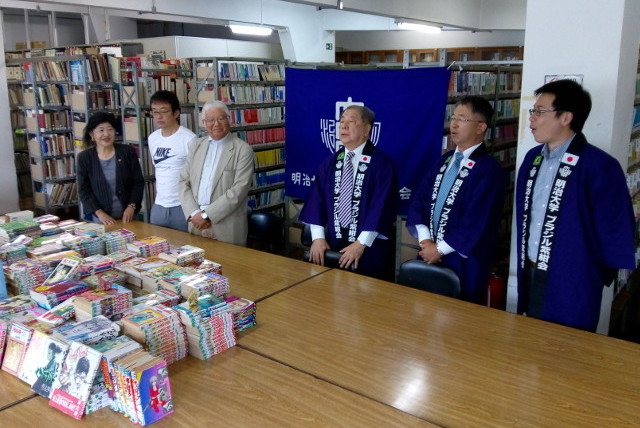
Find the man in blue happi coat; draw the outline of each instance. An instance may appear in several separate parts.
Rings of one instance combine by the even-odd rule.
[[[393,230],[397,195],[397,182],[394,165],[390,157],[368,140],[374,124],[374,113],[367,106],[351,105],[344,110],[341,117],[339,135],[344,148],[329,157],[320,165],[313,185],[299,217],[300,221],[311,225],[312,243],[310,250],[310,261],[324,266],[324,251],[330,249],[341,252],[339,263],[341,268],[348,269],[370,276],[385,277],[393,260],[393,252],[388,239]]]
[[[516,193],[516,223],[518,227],[518,313],[573,327],[591,331],[596,330],[599,317],[603,287],[611,284],[619,268],[633,269],[635,265],[634,230],[635,221],[631,201],[624,174],[618,161],[602,150],[588,143],[581,130],[591,110],[591,96],[576,81],[560,80],[546,84],[535,91],[537,97],[534,108],[530,110],[530,128],[536,141],[542,144],[528,152],[519,170]]]
[[[505,195],[506,177],[500,165],[488,151],[483,141],[485,133],[493,115],[493,109],[488,101],[482,97],[470,96],[458,100],[450,119],[450,138],[456,146],[455,150],[445,153],[433,169],[427,173],[417,193],[413,196],[407,217],[407,227],[409,232],[418,239],[420,247],[419,257],[428,263],[439,263],[453,270],[460,278],[462,299],[481,304],[486,304],[488,282],[491,266],[497,243],[498,229],[502,215]]]

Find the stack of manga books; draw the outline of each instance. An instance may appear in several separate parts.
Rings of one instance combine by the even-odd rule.
[[[149,257],[157,255],[170,249],[168,241],[164,238],[156,236],[150,236],[139,240],[134,240],[133,242],[127,243],[127,249],[132,251],[137,252],[140,257]]]
[[[136,237],[135,233],[124,228],[122,228],[109,232],[105,233],[102,237],[105,243],[106,253],[110,254],[117,251],[126,250],[128,243],[134,242]]]
[[[233,317],[234,329],[236,333],[246,330],[256,325],[256,306],[253,301],[235,296],[231,296],[225,299],[227,303],[229,310],[232,314]]]
[[[137,311],[129,313],[120,320],[123,327],[123,333],[129,336],[143,345],[153,355],[164,358],[167,363],[170,364],[183,358],[187,355],[187,346],[184,328],[176,311],[161,305],[156,305],[143,308]]]
[[[114,283],[111,288],[106,290],[90,290],[76,296],[74,300],[74,304],[76,321],[81,321],[90,319],[98,315],[102,315],[109,318],[122,314],[132,307],[132,291],[127,288]]]
[[[180,304],[175,307],[185,328],[189,347],[189,354],[200,359],[207,359],[235,345],[236,341],[234,330],[233,316],[224,300],[212,295],[205,295]]]
[[[180,266],[184,266],[196,264],[200,264],[204,261],[205,251],[201,248],[189,245],[183,245],[181,246],[173,246],[168,251],[158,254],[158,258],[165,260]]]

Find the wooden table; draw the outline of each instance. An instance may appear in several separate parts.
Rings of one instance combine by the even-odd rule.
[[[640,426],[640,345],[635,344],[467,303],[338,270],[334,270],[141,223],[133,223],[126,226],[140,236],[164,235],[173,244],[191,244],[205,248],[207,257],[223,264],[224,274],[230,277],[232,293],[258,301],[258,326],[239,335],[238,346],[204,362],[190,357],[169,366],[176,412],[153,426],[199,426],[220,424],[226,426],[440,426],[453,427],[540,426],[615,427]],[[51,408],[42,397],[33,397],[25,383],[0,371],[0,419],[2,426],[21,427],[46,422],[52,426],[132,426],[128,420],[106,408],[78,422]]]
[[[32,392],[27,384],[16,377],[4,371],[0,370],[0,410],[34,396],[36,394]],[[0,416],[0,421],[2,420]]]
[[[354,427],[395,426],[409,427],[432,426],[413,416],[328,383],[245,350],[236,347],[205,361],[200,361],[190,356],[169,366],[170,379],[174,400],[175,413],[156,422],[153,427],[195,427],[214,426],[237,427],[281,427],[285,426],[302,427],[335,426]],[[52,427],[74,426],[103,428],[110,427],[132,427],[136,426],[120,414],[108,409],[103,409],[78,421],[50,407],[47,400],[38,396],[0,412],[0,425],[13,428],[33,426],[34,415],[47,415],[36,417],[37,423]]]
[[[242,337],[239,342],[242,347],[281,362],[294,368],[441,426],[458,427],[534,426],[626,427],[640,425],[640,345],[618,340],[447,298],[338,270],[331,270],[261,302],[258,312],[259,325],[253,333]]]
[[[229,278],[230,294],[257,301],[329,269],[309,263],[264,252],[234,245],[142,222],[133,222],[126,224],[120,223],[114,226],[109,226],[106,230],[112,230],[124,227],[135,233],[137,238],[143,238],[153,235],[164,237],[173,245],[179,245],[190,244],[204,249],[206,258],[215,262],[222,264],[223,275]]]

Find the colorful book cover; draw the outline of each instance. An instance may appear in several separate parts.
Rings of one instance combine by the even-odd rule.
[[[144,366],[132,369],[134,395],[137,399],[138,421],[141,425],[147,425],[156,421],[174,412],[173,405],[172,396],[167,367],[167,363],[161,359]]]
[[[77,419],[80,419],[84,413],[87,402],[100,362],[101,354],[97,351],[89,347],[78,342],[72,342],[58,377],[54,382],[49,404],[53,407],[64,412]]]
[[[36,393],[46,398],[50,398],[53,382],[58,376],[70,345],[47,336],[45,342],[45,354],[41,356],[36,366],[35,373],[36,379],[32,386],[32,390]]]
[[[82,262],[82,258],[72,257],[68,257],[61,260],[53,271],[48,278],[44,282],[45,285],[52,284],[67,279],[71,279],[75,273],[79,268]]]
[[[94,318],[82,322],[66,324],[54,330],[54,335],[68,341],[77,341],[88,344],[97,343],[101,341],[111,339],[117,336],[120,330],[119,326],[100,314]]]
[[[35,372],[43,356],[46,357],[47,351],[46,346],[48,345],[46,340],[48,335],[40,331],[34,331],[29,342],[25,355],[18,374],[18,378],[22,380],[31,386],[37,380]]]
[[[2,363],[3,359],[6,340],[6,339],[8,332],[9,324],[6,320],[0,319],[0,364]]]
[[[2,369],[15,376],[17,376],[28,346],[32,334],[32,330],[18,323],[12,323],[9,328],[6,343],[7,341],[4,357],[2,363]]]

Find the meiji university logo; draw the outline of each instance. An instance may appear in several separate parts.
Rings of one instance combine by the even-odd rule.
[[[345,108],[353,105],[364,106],[364,102],[354,102],[351,97],[348,97],[347,101],[337,101],[335,104],[335,119],[330,119],[320,118],[320,129],[322,141],[332,154],[333,153],[337,152],[343,144],[342,143],[339,138],[340,132],[340,117]],[[371,134],[370,138],[373,144],[377,146],[381,131],[381,122],[375,122]]]

